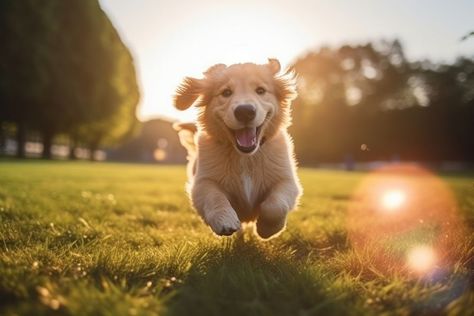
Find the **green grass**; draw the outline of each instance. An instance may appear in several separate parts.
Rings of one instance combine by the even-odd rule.
[[[460,221],[453,231],[458,233],[455,242],[448,251],[451,259],[451,264],[437,275],[423,278],[417,277],[398,264],[397,250],[390,254],[393,262],[384,257],[382,268],[375,247],[354,248],[347,226],[348,208],[358,201],[351,199],[354,189],[368,174],[301,169],[300,174],[305,192],[299,210],[290,214],[287,230],[277,238],[263,243],[248,230],[242,235],[225,238],[215,237],[190,207],[184,191],[185,168],[180,166],[162,166],[76,162],[0,161],[0,315],[40,315],[44,314],[73,315],[317,315],[444,314],[461,315],[474,314],[473,267],[474,177],[467,175],[445,175],[443,179],[453,191],[460,207],[449,211],[459,212]],[[428,227],[428,234],[421,230],[409,232],[406,236],[391,236],[398,246],[422,235],[431,241],[438,228]]]

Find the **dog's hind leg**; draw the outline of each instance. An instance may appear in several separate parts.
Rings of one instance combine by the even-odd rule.
[[[181,145],[187,150],[187,154],[188,165],[187,170],[189,180],[195,175],[195,168],[196,146],[194,137],[197,131],[196,123],[174,123],[173,127],[178,133],[179,138]]]
[[[278,184],[269,195],[261,204],[260,207],[259,216],[256,223],[256,232],[261,238],[266,239],[275,236],[285,228],[287,213],[296,206],[297,200],[300,194],[300,188],[294,181],[286,181]]]

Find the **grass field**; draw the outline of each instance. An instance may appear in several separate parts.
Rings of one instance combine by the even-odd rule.
[[[263,243],[250,232],[228,238],[217,238],[191,209],[184,193],[185,169],[181,166],[162,166],[76,162],[0,161],[0,315],[7,315],[330,315],[431,314],[474,315],[473,239],[474,207],[474,177],[466,175],[444,175],[443,179],[456,196],[459,207],[448,211],[459,213],[459,221],[453,229],[457,237],[449,252],[452,264],[443,268],[443,273],[426,277],[411,273],[394,258],[392,262],[377,263],[377,255],[368,248],[361,252],[354,249],[347,225],[348,210],[355,201],[351,198],[355,188],[368,174],[301,169],[300,174],[305,192],[299,210],[290,214],[287,230],[277,238]]]

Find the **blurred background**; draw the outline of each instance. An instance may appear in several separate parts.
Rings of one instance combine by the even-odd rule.
[[[0,0],[0,155],[23,158],[111,160],[150,163],[184,163],[186,154],[171,126],[174,121],[192,121],[196,111],[178,112],[172,106],[173,91],[185,75],[197,76],[214,63],[265,62],[267,57],[278,57],[284,66],[297,72],[299,97],[293,104],[293,124],[290,131],[294,138],[296,153],[301,165],[353,169],[371,168],[387,162],[417,162],[443,170],[464,169],[474,166],[474,26],[472,22],[473,1],[341,1],[304,0],[284,1],[182,1],[72,0],[68,1]]]

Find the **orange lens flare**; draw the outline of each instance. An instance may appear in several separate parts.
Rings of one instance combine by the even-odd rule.
[[[358,255],[363,268],[370,266],[369,270],[384,273],[406,273],[415,277],[429,277],[439,271],[450,271],[461,255],[458,250],[461,242],[466,239],[466,231],[457,213],[458,208],[455,198],[446,184],[433,174],[416,165],[399,164],[386,166],[369,174],[360,184],[355,191],[348,208],[347,225],[348,236],[354,250]]]
[[[406,199],[406,193],[400,190],[390,190],[388,191],[382,195],[381,203],[384,209],[388,211],[393,211],[398,209],[404,204]]]
[[[429,246],[423,245],[419,245],[421,246],[416,246],[409,250],[407,257],[407,264],[410,269],[417,273],[421,274],[428,273],[434,270],[436,262],[436,254],[433,248]]]

